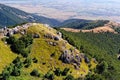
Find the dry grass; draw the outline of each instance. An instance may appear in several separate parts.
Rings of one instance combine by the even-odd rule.
[[[3,69],[7,66],[16,58],[16,54],[11,51],[9,47],[10,46],[8,46],[5,44],[0,40],[0,73],[1,73]]]

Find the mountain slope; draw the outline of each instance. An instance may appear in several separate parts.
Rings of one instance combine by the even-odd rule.
[[[69,28],[80,29],[92,29],[100,26],[104,26],[104,24],[106,24],[110,21],[106,20],[91,20],[77,19],[71,19],[67,20],[62,23],[61,24],[59,27]]]
[[[54,19],[47,18],[42,16],[39,16],[27,13],[18,9],[11,7],[1,4],[0,5],[0,26],[2,27],[7,26],[11,26],[22,23],[27,22],[38,22],[51,25],[51,26],[55,26],[55,25],[59,24],[59,21],[58,21]]]
[[[8,80],[30,80],[40,80],[44,78],[45,79],[49,79],[52,77],[46,77],[46,75],[51,75],[54,80],[62,80],[68,77],[71,75],[76,79],[80,77],[83,78],[87,75],[90,69],[94,69],[95,68],[97,63],[93,61],[95,61],[95,60],[87,58],[88,57],[83,54],[85,53],[82,53],[73,46],[70,44],[65,40],[60,37],[60,33],[56,30],[48,26],[43,24],[33,23],[27,23],[29,24],[22,25],[19,28],[20,31],[12,36],[16,37],[15,38],[11,38],[9,42],[9,38],[5,41],[8,41],[8,44],[5,45],[11,45],[10,49],[14,52],[15,50],[12,49],[12,45],[16,46],[17,44],[17,48],[20,45],[20,48],[23,47],[26,48],[19,53],[17,52],[16,51],[17,58],[18,63],[16,65],[15,63],[16,60],[13,59],[11,62],[11,65],[10,65],[6,63],[3,64],[7,65],[7,69],[4,65],[2,68],[4,67],[5,68],[4,70],[2,69],[5,74],[6,70],[9,71],[8,67],[9,68],[13,67],[13,71],[14,71],[14,67],[19,66],[20,68],[20,75],[17,75],[16,72],[12,72],[8,78]],[[31,34],[34,36],[33,41],[34,42],[26,47],[24,47],[23,43],[21,41],[21,40],[25,40],[24,42],[30,41],[29,38],[25,38],[26,36],[26,34],[23,35],[23,31],[26,30],[27,34]],[[40,74],[39,76],[35,76],[30,74],[35,68]],[[24,50],[29,52],[27,57],[23,56],[27,53],[25,52],[24,54]],[[64,69],[69,70],[64,72],[67,74],[63,74]],[[6,56],[1,55],[5,60]],[[14,44],[10,44],[10,42],[13,42]],[[20,61],[19,62],[18,57],[20,57]],[[91,67],[87,66],[90,65],[91,65]],[[29,26],[27,29],[27,25]],[[17,41],[20,43],[16,43]],[[3,46],[1,45],[0,45],[1,47]],[[15,41],[15,43],[14,42],[12,41]],[[54,72],[57,71],[59,72]],[[21,46],[21,42],[22,44]],[[17,50],[19,50],[18,48]],[[28,66],[27,64],[28,62]],[[60,73],[60,77],[59,75]],[[2,74],[3,76],[3,73]],[[16,75],[18,76],[15,76]]]
[[[6,66],[7,66],[15,59],[17,55],[11,51],[9,46],[8,46],[3,42],[0,40],[0,66],[1,64],[0,69],[0,73],[2,73],[2,72]]]
[[[104,78],[106,79],[99,79],[102,80],[119,80],[120,70],[119,66],[120,68],[119,60],[117,56],[118,54],[119,56],[120,42],[120,34],[108,33],[110,32],[104,33],[95,33],[89,32],[85,33],[81,32],[77,33],[73,32],[68,32],[63,30],[59,30],[63,33],[64,37],[64,39],[69,40],[70,40],[69,43],[74,43],[75,46],[83,52],[85,52],[86,55],[91,56],[96,58],[99,63],[99,66],[102,62],[106,63],[100,67],[100,66],[95,69],[95,73]],[[90,77],[86,80],[98,80],[98,77],[94,79],[92,74],[92,76],[91,77],[91,72],[88,77]],[[105,71],[101,71],[103,70],[102,67],[104,66]]]
[[[72,28],[68,28],[64,27],[66,28],[60,28],[66,30],[66,31],[75,32],[90,32],[99,33],[108,32],[115,33],[116,34],[120,32],[120,24],[112,21],[109,21],[108,23],[101,26],[96,26],[92,28],[89,29],[88,27],[86,30],[86,27],[84,27],[81,29],[74,29],[74,27]],[[102,21],[101,23],[103,24]],[[99,23],[100,23],[100,22],[99,21]]]

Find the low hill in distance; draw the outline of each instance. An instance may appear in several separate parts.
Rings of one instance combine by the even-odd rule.
[[[61,23],[59,27],[65,28],[69,28],[80,29],[92,29],[100,26],[104,26],[104,24],[106,24],[110,21],[108,20],[91,20],[77,19],[69,19],[71,20],[67,20],[62,23]]]
[[[120,28],[120,24],[115,22],[110,21],[110,22],[107,23],[102,26],[97,26],[94,28],[89,29],[85,29],[85,27],[84,27],[80,29],[76,29],[73,27],[71,28],[67,27],[69,28],[66,27],[60,29],[64,29],[65,31],[76,32],[90,32],[97,33],[108,32],[115,33],[115,34],[119,33]],[[102,22],[102,24],[103,24],[103,23]],[[83,30],[83,28],[84,28],[84,29]]]

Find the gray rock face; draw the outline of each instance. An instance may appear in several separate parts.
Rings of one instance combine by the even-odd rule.
[[[78,55],[76,55],[76,56],[71,53],[70,54],[70,50],[66,50],[62,52],[64,53],[62,55],[61,53],[60,60],[62,60],[62,62],[70,64],[71,63],[73,63],[79,66],[81,61],[81,57]]]
[[[45,33],[44,38],[53,39],[53,40],[58,41],[60,40],[60,37],[58,36],[54,36],[51,34],[46,34]]]
[[[70,64],[72,60],[72,57],[68,51],[69,50],[65,50],[61,56],[60,59],[61,60],[65,63],[69,63]]]

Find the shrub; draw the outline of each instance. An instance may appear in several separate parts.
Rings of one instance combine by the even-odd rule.
[[[13,61],[12,63],[17,64],[15,63],[20,62],[20,57],[16,57]]]
[[[63,76],[66,76],[70,69],[69,68],[65,68],[62,73]]]
[[[22,50],[21,55],[26,58],[27,56],[28,58],[29,53],[30,52],[26,50]]]
[[[32,63],[31,58],[26,58],[26,60],[24,62],[26,68],[28,68],[31,64]]]
[[[54,80],[54,75],[49,72],[48,71],[45,75],[45,79],[46,78],[49,80]]]
[[[7,80],[10,76],[10,72],[6,69],[2,72],[2,78],[3,80]]]
[[[25,47],[26,47],[33,43],[33,39],[31,34],[28,34],[24,36],[19,39],[21,40],[25,43]]]
[[[16,38],[14,36],[10,36],[7,40],[6,38],[7,43],[10,44],[14,44],[16,42]]]
[[[60,68],[56,68],[56,70],[54,72],[56,76],[60,76],[61,75],[61,71]]]
[[[35,69],[29,74],[32,76],[40,77],[40,74],[37,69]]]
[[[15,66],[20,69],[23,67],[23,63],[21,61],[17,63],[16,62]]]
[[[11,44],[11,48],[14,52],[18,53],[18,54],[23,52],[23,49],[25,49],[25,43],[21,40],[17,40],[12,46]]]
[[[36,58],[34,58],[32,59],[34,63],[37,63],[38,61],[38,59]]]
[[[15,66],[14,67],[12,73],[13,76],[20,76],[21,72],[19,68]]]
[[[52,57],[54,57],[55,56],[55,52],[50,55]]]
[[[71,75],[70,75],[66,76],[67,77],[63,80],[75,80],[73,76]]]

